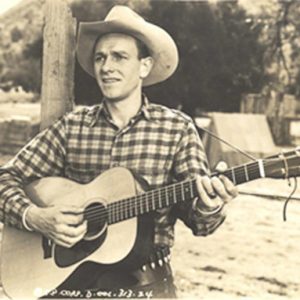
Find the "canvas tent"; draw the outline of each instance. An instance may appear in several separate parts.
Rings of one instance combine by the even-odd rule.
[[[267,120],[265,115],[259,114],[224,113],[211,113],[211,121],[208,129],[215,134],[231,144],[248,153],[256,158],[260,158],[275,154],[278,150],[274,143]],[[244,155],[231,148],[222,142],[206,133],[203,136],[203,140],[210,165],[212,168],[221,160],[225,161],[230,166],[239,165],[250,161],[250,159]]]

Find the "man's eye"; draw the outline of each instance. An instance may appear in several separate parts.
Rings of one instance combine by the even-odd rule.
[[[100,62],[104,60],[104,57],[102,56],[96,56],[94,60],[96,61],[94,62]]]
[[[118,61],[122,61],[120,60],[126,59],[126,57],[122,55],[116,54],[114,57],[115,60]]]

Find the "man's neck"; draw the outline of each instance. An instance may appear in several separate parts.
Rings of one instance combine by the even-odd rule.
[[[129,122],[131,118],[135,116],[137,114],[141,107],[142,103],[142,95],[140,94],[138,95],[134,95],[120,101],[115,101],[107,100],[106,103],[109,112],[113,121],[118,127],[120,129],[124,128]]]

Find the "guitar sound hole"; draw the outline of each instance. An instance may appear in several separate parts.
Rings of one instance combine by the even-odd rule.
[[[89,204],[85,209],[84,214],[85,221],[86,219],[87,221],[87,232],[85,238],[86,239],[90,239],[94,237],[98,236],[98,234],[102,232],[106,225],[108,216],[106,207],[101,203],[97,202]]]

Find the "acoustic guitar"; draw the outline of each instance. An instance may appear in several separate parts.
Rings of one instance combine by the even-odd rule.
[[[153,228],[150,223],[153,218],[146,218],[157,209],[164,208],[183,201],[188,201],[197,196],[196,181],[192,180],[176,183],[157,189],[141,193],[142,186],[131,171],[125,168],[118,167],[106,171],[87,184],[80,184],[64,178],[56,177],[48,177],[35,181],[26,187],[26,193],[35,204],[41,207],[46,207],[57,204],[68,204],[77,205],[84,208],[84,217],[87,221],[88,229],[86,236],[79,242],[71,248],[65,248],[54,244],[39,233],[24,231],[5,225],[3,231],[1,261],[1,277],[4,290],[9,297],[17,299],[36,298],[46,294],[59,286],[83,263],[89,261],[108,267],[116,264],[125,263],[131,259],[136,259],[140,253],[146,253],[148,248],[146,237],[154,233],[149,232],[149,228]],[[264,177],[279,178],[297,177],[300,173],[300,147],[292,151],[285,152],[226,170],[223,174],[232,180],[236,185]]]

